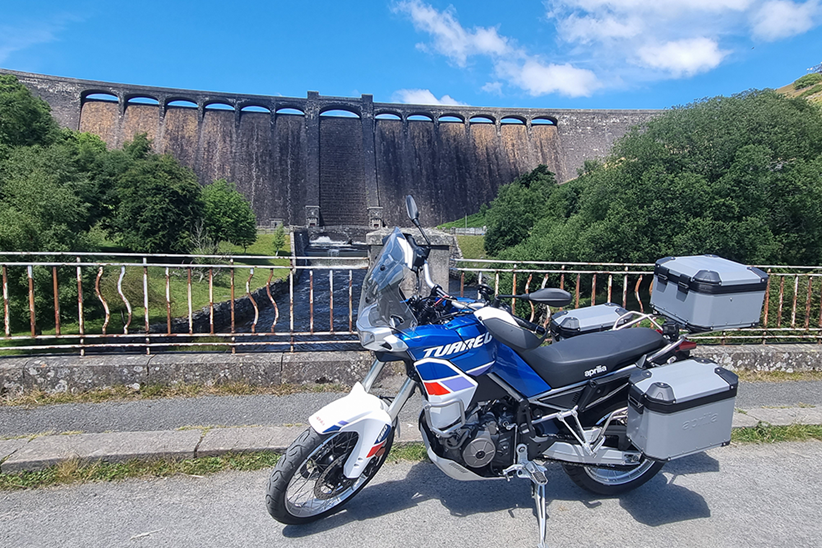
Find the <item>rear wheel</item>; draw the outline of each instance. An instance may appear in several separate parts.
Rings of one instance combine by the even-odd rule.
[[[563,469],[574,483],[586,490],[599,495],[610,496],[615,496],[639,487],[648,481],[662,469],[665,463],[652,460],[643,456],[634,466],[606,467],[600,467],[563,464]],[[595,424],[600,426],[605,424],[609,416],[614,413],[605,433],[606,440],[604,446],[622,449],[635,449],[630,443],[626,436],[627,424],[627,407],[621,407],[607,412]]]
[[[370,462],[358,478],[351,479],[344,476],[343,467],[357,443],[358,436],[356,432],[321,434],[310,428],[293,442],[278,462],[269,479],[266,500],[267,510],[273,518],[285,524],[303,524],[319,519],[337,511],[366,485],[383,464],[393,442],[394,430],[390,432],[385,445]]]

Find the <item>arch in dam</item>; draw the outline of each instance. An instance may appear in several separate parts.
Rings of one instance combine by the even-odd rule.
[[[605,156],[613,143],[633,125],[643,123],[661,111],[623,110],[526,109],[441,105],[411,105],[375,102],[370,94],[358,98],[328,97],[309,91],[304,98],[236,94],[131,85],[55,77],[0,69],[0,73],[12,74],[50,106],[60,125],[97,134],[111,147],[118,147],[138,133],[147,133],[157,152],[172,154],[193,170],[202,184],[221,177],[235,182],[251,203],[261,225],[278,222],[295,225],[405,225],[404,196],[412,193],[420,204],[421,221],[431,226],[472,213],[494,198],[499,187],[540,164],[546,164],[561,182],[572,179],[585,160]],[[352,113],[352,117],[323,115],[337,110]]]

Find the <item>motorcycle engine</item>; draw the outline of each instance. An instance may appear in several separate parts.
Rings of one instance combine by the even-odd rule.
[[[479,469],[490,465],[494,468],[505,468],[512,462],[512,447],[514,431],[499,427],[500,423],[507,424],[508,420],[502,419],[493,413],[488,412],[480,416],[474,415],[463,427],[448,438],[440,439],[443,456],[472,469]]]

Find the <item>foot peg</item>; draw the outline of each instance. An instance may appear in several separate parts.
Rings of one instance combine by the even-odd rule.
[[[547,478],[545,474],[545,468],[531,461],[529,461],[524,465],[524,469],[533,483],[543,486],[547,484]]]

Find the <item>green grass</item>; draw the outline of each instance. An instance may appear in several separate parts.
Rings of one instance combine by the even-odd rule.
[[[140,460],[135,459],[120,463],[97,462],[89,464],[82,464],[76,460],[70,460],[41,470],[7,474],[0,474],[0,491],[29,489],[60,485],[107,481],[117,481],[129,478],[155,478],[179,475],[204,476],[230,470],[241,471],[250,471],[271,468],[276,465],[280,455],[272,452],[251,452],[181,460],[163,459]]]
[[[757,426],[752,427],[733,429],[732,434],[731,441],[738,443],[774,443],[790,441],[799,441],[818,440],[822,441],[822,425],[810,425],[794,424],[786,426],[775,426],[761,422]]]
[[[801,98],[806,98],[819,93],[822,92],[822,84],[817,84],[802,92],[799,96]]]
[[[227,263],[231,255],[257,255],[262,258],[236,259],[234,273],[234,299],[246,296],[246,283],[252,292],[265,286],[271,276],[271,282],[288,276],[289,270],[285,268],[272,269],[272,266],[289,267],[290,242],[288,234],[281,252],[282,258],[264,258],[275,254],[272,246],[273,234],[259,234],[256,243],[244,251],[239,246],[224,245],[223,249],[229,254],[223,262]],[[100,281],[100,292],[108,304],[111,314],[106,333],[123,333],[126,323],[132,332],[143,329],[145,324],[145,314],[143,288],[143,265],[128,266],[122,282],[122,290],[132,309],[131,322],[128,322],[128,310],[117,289],[121,269],[117,267],[106,267]],[[148,266],[148,280],[149,324],[165,324],[168,316],[168,307],[166,299],[166,268]],[[169,268],[168,279],[171,318],[188,316],[189,303],[188,292],[188,268]],[[209,306],[209,266],[192,268],[191,287],[191,308],[193,313]],[[227,269],[213,269],[213,302],[227,301],[231,299],[231,272]],[[85,324],[86,333],[101,333],[104,322],[104,317],[92,317],[86,313]],[[75,321],[64,321],[61,325],[61,335],[79,334],[79,323]],[[93,284],[83,284],[84,295],[95,303],[99,303]],[[30,341],[0,341],[0,347],[9,347],[29,345]],[[51,318],[52,311],[38,311],[38,318]],[[57,331],[53,328],[42,328],[42,335],[54,335]],[[23,329],[12,333],[13,336],[29,336],[29,330]],[[253,277],[249,280],[251,270],[245,266],[254,266]]]
[[[180,475],[202,477],[225,471],[250,471],[273,468],[281,456],[276,452],[253,452],[249,453],[231,453],[219,456],[179,460],[173,459],[130,460],[122,463],[97,462],[83,465],[78,460],[69,460],[42,470],[0,474],[0,491],[6,491],[41,488],[57,485],[68,485],[81,483],[118,481],[130,478],[156,478]],[[733,429],[731,441],[739,444],[760,443],[774,443],[796,441],[822,440],[822,425],[807,425],[773,426],[766,423],[760,423],[754,427]],[[387,459],[389,463],[408,462],[421,462],[427,460],[427,452],[420,442],[393,447]]]
[[[469,259],[485,259],[490,257],[486,253],[484,246],[484,236],[462,235],[457,235],[456,238],[459,246],[464,258]]]
[[[442,224],[437,227],[442,230],[447,230],[451,228],[480,228],[486,225],[485,220],[485,215],[480,213],[477,213],[467,216],[467,219],[464,217],[454,221]]]
[[[178,397],[194,397],[208,395],[245,395],[268,394],[279,396],[307,392],[347,392],[347,388],[343,385],[331,383],[325,384],[283,384],[271,386],[259,386],[241,382],[232,382],[213,385],[191,384],[180,383],[172,385],[151,384],[142,386],[138,389],[123,385],[107,388],[96,389],[77,393],[68,393],[64,392],[50,393],[37,389],[18,395],[7,395],[0,399],[0,406],[12,406],[35,407],[53,404],[84,403],[143,400]]]
[[[411,443],[409,444],[399,445],[393,446],[387,458],[387,462],[396,463],[402,461],[418,462],[423,461],[428,459],[427,452],[424,445],[421,443]]]
[[[57,485],[67,485],[94,482],[118,481],[130,478],[156,478],[182,475],[202,477],[225,471],[250,471],[273,468],[281,456],[273,452],[251,452],[249,453],[228,453],[220,456],[204,457],[183,460],[171,459],[156,459],[144,460],[134,459],[120,463],[97,462],[89,464],[82,464],[76,460],[69,460],[42,470],[0,474],[0,491],[6,491],[41,488]],[[393,463],[404,461],[419,462],[425,460],[427,456],[424,446],[418,443],[392,447],[387,461]]]

